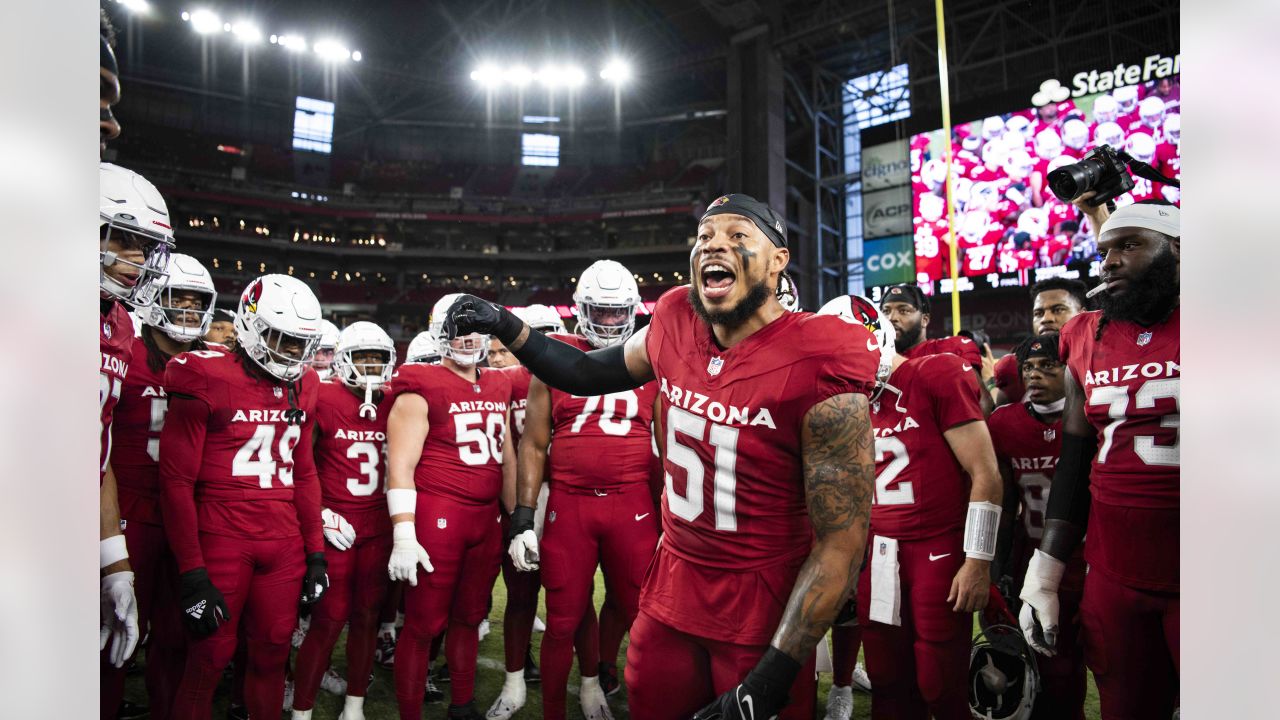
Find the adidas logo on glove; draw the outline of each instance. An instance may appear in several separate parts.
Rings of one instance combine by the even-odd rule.
[[[207,604],[206,600],[203,599],[194,605],[186,610],[186,613],[192,616],[193,618],[198,619],[202,618],[204,612]]]

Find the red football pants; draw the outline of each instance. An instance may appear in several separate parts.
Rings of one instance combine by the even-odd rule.
[[[401,717],[407,720],[420,720],[432,638],[447,630],[445,653],[451,680],[451,704],[462,705],[473,701],[478,649],[478,626],[487,613],[489,598],[501,564],[501,530],[497,502],[479,506],[461,503],[419,492],[416,511],[416,536],[430,556],[435,572],[429,573],[418,567],[418,585],[405,588],[406,618],[404,628],[397,645],[394,672],[397,699]]]
[[[848,687],[852,685],[852,679],[862,641],[862,625],[843,627],[832,627],[832,648],[833,686]]]
[[[1081,620],[1086,662],[1093,673],[1098,688],[1102,718],[1106,720],[1167,720],[1177,705],[1180,665],[1179,643],[1180,597],[1178,593],[1147,592],[1128,587],[1094,569],[1087,574],[1081,610]]]
[[[641,611],[632,626],[626,661],[625,676],[631,717],[647,720],[686,720],[721,694],[735,687],[756,665],[769,645],[741,645],[699,637],[679,631]],[[815,710],[817,685],[814,660],[812,656],[801,670],[791,690],[789,704],[779,715],[779,720],[812,720]]]
[[[546,591],[547,627],[540,647],[544,720],[562,720],[565,716],[567,684],[572,664],[575,635],[592,601],[596,565],[602,568],[607,591],[620,615],[612,617],[613,657],[606,655],[611,650],[602,643],[601,652],[606,662],[615,663],[622,632],[629,628],[638,613],[640,588],[657,543],[658,521],[646,483],[622,490],[586,493],[570,491],[552,482],[543,537],[540,546],[542,580]],[[597,667],[580,668],[581,675],[596,675]]]
[[[210,717],[213,695],[225,667],[236,651],[238,625],[243,628],[247,646],[245,689],[245,704],[251,716],[266,718],[277,717],[282,706],[286,663],[290,651],[289,641],[295,624],[305,565],[303,544],[300,536],[280,539],[256,540],[201,533],[200,542],[210,580],[223,595],[230,614],[230,621],[224,623],[208,638],[190,639],[185,670],[172,711],[174,718],[204,720]]]
[[[533,623],[536,616],[541,580],[540,571],[522,572],[516,569],[506,549],[502,547],[502,575],[507,591],[507,604],[504,612],[503,625],[505,666],[506,672],[516,672],[524,669],[526,653],[530,645]],[[507,535],[508,516],[502,513],[503,538]]]
[[[141,634],[147,637],[145,679],[150,705],[150,717],[160,720],[167,720],[176,689],[182,677],[186,651],[186,638],[177,596],[178,574],[175,560],[169,550],[163,526],[129,521],[124,530],[131,567],[135,575],[135,593],[138,610],[138,623]],[[106,719],[115,717],[124,693],[126,669],[112,666],[108,659],[109,645],[101,654],[101,697],[100,717]]]
[[[859,578],[858,607],[867,672],[872,686],[872,720],[927,720],[931,714],[938,720],[969,720],[971,716],[968,702],[967,677],[973,620],[972,613],[956,613],[947,601],[952,581],[965,560],[960,533],[950,533],[922,541],[898,542],[898,556],[901,593],[900,627],[869,620],[872,575],[870,553]]]
[[[347,696],[364,697],[368,687],[378,629],[378,617],[389,587],[387,566],[392,543],[390,532],[369,537],[358,536],[353,548],[343,551],[326,543],[325,549],[330,585],[320,602],[312,609],[310,628],[296,658],[294,710],[312,710],[321,679],[329,664],[331,654],[344,625],[349,624],[346,649],[347,667]]]

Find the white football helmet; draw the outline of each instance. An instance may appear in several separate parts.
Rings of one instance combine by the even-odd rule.
[[[1119,105],[1115,98],[1108,95],[1101,95],[1094,100],[1093,107],[1094,119],[1095,123],[1099,124],[1111,122],[1116,122],[1119,114]]]
[[[1094,136],[1094,142],[1095,146],[1108,145],[1117,150],[1123,148],[1125,139],[1125,134],[1118,124],[1113,122],[1099,124],[1095,129]]]
[[[390,380],[396,358],[394,343],[386,332],[374,322],[358,321],[343,329],[337,342],[333,362],[334,375],[347,387],[377,390]],[[384,353],[385,359],[380,369],[375,365],[356,364],[352,357],[355,353],[372,350]]]
[[[1009,118],[1005,123],[1006,131],[1013,131],[1017,133],[1021,136],[1024,143],[1032,140],[1033,127],[1029,119],[1020,115],[1016,115]]]
[[[549,306],[541,304],[531,304],[523,309],[523,320],[534,330],[544,333],[550,333],[567,334],[568,332],[558,312]]]
[[[429,332],[437,338],[438,353],[444,358],[449,358],[462,367],[479,365],[487,358],[489,346],[489,335],[475,333],[457,338],[452,342],[459,342],[461,347],[455,348],[443,331],[444,321],[450,307],[461,294],[451,293],[443,296],[433,306],[430,318]]]
[[[577,329],[595,348],[603,348],[625,341],[634,331],[636,313],[641,301],[637,284],[629,270],[620,263],[610,260],[599,260],[586,269],[580,277],[573,297],[578,322]]]
[[[1040,689],[1040,682],[1035,655],[1027,645],[1020,630],[1008,625],[989,625],[980,622],[982,630],[973,642],[968,673],[969,701],[972,717],[976,720],[1030,720],[1036,696]]]
[[[1154,139],[1149,135],[1145,133],[1135,133],[1128,139],[1128,151],[1130,155],[1139,160],[1149,164],[1154,162],[1156,149]]]
[[[1078,150],[1082,149],[1087,145],[1088,139],[1088,127],[1084,122],[1078,119],[1072,118],[1063,123],[1062,130],[1062,140],[1064,145],[1070,148]]]
[[[943,217],[946,209],[945,204],[945,198],[931,193],[925,193],[919,196],[919,209],[920,215],[926,222],[935,222]]]
[[[340,330],[334,323],[326,319],[321,319],[321,335],[319,344],[311,364],[317,371],[322,379],[327,380],[331,378],[333,374],[332,365],[336,348],[340,335]]]
[[[311,289],[299,279],[287,275],[268,274],[251,281],[241,295],[235,322],[239,344],[257,364],[274,377],[291,382],[297,380],[311,361],[319,344],[322,331],[322,321],[320,304]],[[295,340],[300,346],[300,350],[291,352],[284,349],[282,344]]]
[[[934,158],[925,163],[922,173],[922,178],[928,188],[932,190],[941,187],[946,179],[947,173],[947,169],[945,161],[939,158]]]
[[[1046,128],[1035,135],[1034,149],[1037,156],[1044,160],[1051,160],[1061,154],[1063,146],[1063,140],[1055,130],[1051,128]]]
[[[1166,116],[1164,121],[1163,132],[1165,139],[1175,145],[1179,144],[1180,138],[1180,114],[1174,113]]]
[[[1061,155],[1047,163],[1046,175],[1058,169],[1075,163],[1075,159],[1068,155]]]
[[[801,310],[800,300],[798,294],[798,289],[792,277],[787,272],[782,272],[779,276],[778,286],[775,293],[784,310],[791,312],[797,312]]]
[[[982,148],[981,155],[984,164],[988,169],[995,170],[1002,168],[1008,155],[1009,150],[1002,140],[998,138],[987,141]]]
[[[1005,127],[1005,122],[1000,116],[993,116],[983,119],[981,134],[985,141],[990,141],[1000,137],[1004,133]]]
[[[419,333],[409,344],[406,354],[406,364],[440,364],[441,358],[438,339],[431,331],[427,330]]]
[[[1136,109],[1138,102],[1138,91],[1136,86],[1131,85],[1118,88],[1112,93],[1121,113],[1126,115],[1131,113]]]
[[[190,342],[202,337],[207,333],[213,317],[216,299],[216,291],[210,272],[195,258],[187,254],[173,253],[169,260],[167,277],[163,279],[156,299],[145,315],[145,323],[160,330],[173,340],[181,343]],[[177,308],[173,296],[175,291],[188,291],[197,293],[203,298],[203,306],[199,308]],[[189,318],[198,319],[198,326],[182,322]]]
[[[1032,207],[1022,212],[1017,220],[1017,231],[1026,232],[1034,238],[1041,238],[1047,236],[1049,231],[1049,221],[1046,207],[1036,208]]]
[[[863,296],[849,294],[836,297],[824,304],[816,314],[837,315],[847,322],[864,326],[874,335],[879,345],[880,360],[877,368],[875,392],[871,399],[878,397],[892,372],[892,364],[896,355],[895,342],[895,331],[891,323],[878,306]]]
[[[103,297],[112,297],[122,300],[136,308],[145,308],[153,302],[163,279],[174,244],[174,236],[166,203],[154,185],[135,172],[110,163],[100,163],[100,291]],[[107,247],[114,241],[127,247],[140,245],[144,258],[142,263],[128,262]],[[108,275],[105,269],[116,264],[136,268],[138,272],[135,282],[127,285]]]
[[[1142,99],[1139,105],[1139,117],[1143,125],[1149,128],[1158,130],[1160,128],[1165,116],[1165,103],[1161,98],[1153,96]]]
[[[1019,147],[1015,149],[1011,152],[1006,160],[1004,168],[1006,174],[1011,178],[1018,180],[1026,178],[1029,176],[1034,168],[1034,162],[1028,152],[1024,149]]]

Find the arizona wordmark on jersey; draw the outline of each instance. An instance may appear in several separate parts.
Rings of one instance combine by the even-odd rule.
[[[133,325],[125,306],[117,301],[111,301],[109,310],[101,316],[100,342],[101,360],[100,383],[100,484],[105,475],[106,468],[110,458],[112,440],[110,431],[115,407],[121,396],[132,353]]]
[[[319,383],[316,411],[316,465],[320,480],[324,506],[342,514],[355,527],[358,537],[389,530],[389,517],[386,512],[387,469],[386,464],[387,441],[385,429],[391,406],[384,397],[378,406],[375,418],[370,419],[360,414],[360,407],[364,401],[363,389],[358,394],[344,384],[332,381]]]
[[[159,491],[160,436],[168,406],[168,397],[165,391],[163,373],[152,370],[150,352],[140,336],[132,341],[132,371],[125,376],[119,401],[116,406],[112,424],[112,467],[116,477],[122,520],[160,525]]]

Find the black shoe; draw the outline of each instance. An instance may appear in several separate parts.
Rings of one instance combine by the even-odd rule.
[[[424,702],[431,704],[441,703],[444,699],[444,693],[435,685],[431,676],[429,675],[426,682],[426,686],[424,694]]]
[[[118,720],[138,720],[149,717],[149,706],[134,703],[128,700],[122,700],[118,710],[117,716]]]
[[[599,665],[599,680],[601,688],[607,697],[614,694],[620,689],[620,682],[617,675],[617,668],[602,662]]]
[[[483,716],[477,711],[473,701],[463,705],[456,705],[450,704],[448,708],[447,715],[448,720],[484,720]]]
[[[227,712],[227,720],[249,720],[249,714],[246,706],[229,705]]]
[[[540,671],[534,660],[531,650],[527,650],[523,672],[525,681],[529,684],[534,683],[539,683],[541,679]]]
[[[447,663],[443,663],[439,669],[430,673],[431,676],[439,683],[450,683],[449,669]]]

